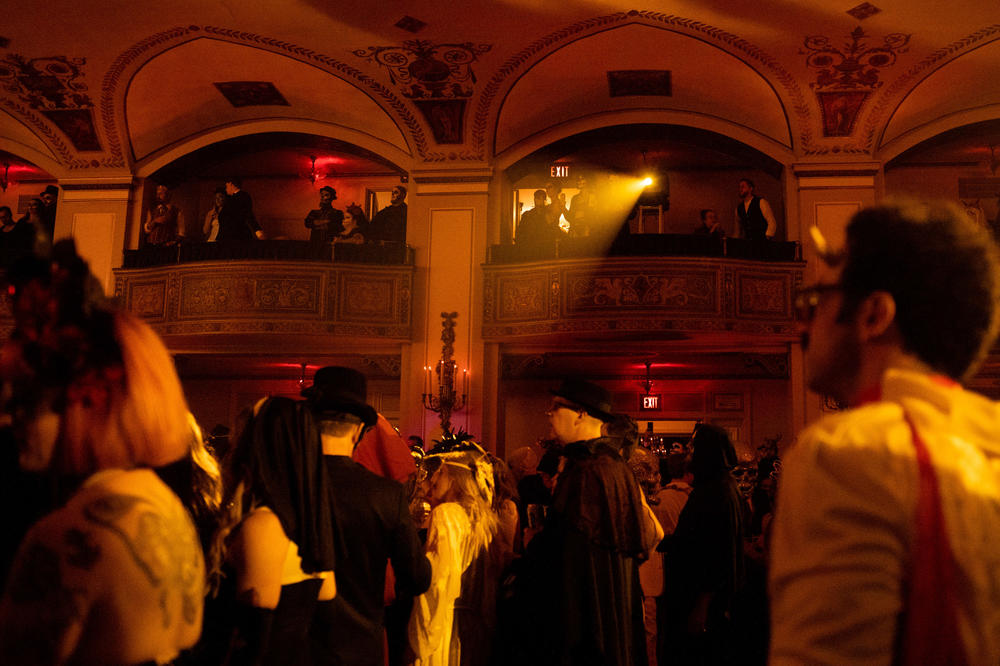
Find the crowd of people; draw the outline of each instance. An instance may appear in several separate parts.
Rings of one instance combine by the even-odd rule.
[[[576,183],[577,191],[568,204],[561,187],[554,181],[550,181],[544,188],[533,191],[533,207],[520,214],[515,233],[515,244],[523,246],[536,246],[550,244],[567,237],[576,238],[611,234],[620,237],[629,233],[628,220],[638,212],[638,203],[626,216],[623,224],[621,211],[609,209],[601,194],[594,190],[585,176],[579,176]],[[732,237],[756,242],[774,239],[777,231],[777,222],[769,202],[756,194],[754,182],[746,177],[738,181],[739,200],[734,209]],[[700,222],[691,228],[691,233],[722,239],[728,237],[715,209],[702,209],[699,214]]]
[[[540,664],[642,666],[657,664],[995,664],[1000,656],[1000,554],[991,539],[1000,529],[1000,408],[960,386],[993,344],[1000,326],[1000,255],[988,233],[946,206],[904,203],[863,210],[849,224],[843,251],[821,247],[823,281],[802,291],[797,301],[809,387],[852,406],[809,426],[779,460],[772,450],[757,463],[755,483],[740,487],[736,450],[725,429],[703,422],[662,461],[640,445],[635,420],[614,410],[610,391],[590,381],[569,377],[550,393],[548,441],[512,452],[509,465],[463,433],[445,437],[428,451],[406,442],[368,402],[366,377],[352,368],[321,367],[298,399],[265,396],[242,414],[231,438],[207,444],[187,405],[168,351],[148,324],[109,305],[70,240],[56,243],[48,256],[24,258],[5,277],[16,329],[0,351],[4,421],[0,491],[4,496],[7,543],[21,543],[3,553],[5,589],[0,606],[0,662],[15,664]]]
[[[170,201],[170,190],[163,184],[157,186],[154,200],[147,211],[143,229],[143,246],[168,247],[187,242],[221,243],[260,240],[268,237],[255,215],[251,197],[242,187],[241,179],[233,177],[226,180],[225,186],[215,190],[212,208],[205,214],[200,235],[191,234],[185,223],[181,209]],[[369,220],[362,207],[355,203],[348,205],[344,210],[334,207],[333,202],[337,200],[336,188],[325,186],[319,189],[319,207],[308,212],[303,224],[309,231],[309,241],[316,244],[381,242],[406,243],[406,187],[400,185],[392,188],[390,202]]]
[[[28,202],[25,214],[17,219],[9,206],[0,206],[0,265],[8,265],[19,256],[32,252],[37,247],[43,251],[52,241],[54,233],[59,189],[55,185],[49,185],[39,195]]]

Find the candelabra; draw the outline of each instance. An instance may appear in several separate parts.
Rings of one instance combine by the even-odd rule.
[[[454,329],[457,313],[441,313],[443,330],[441,336],[442,344],[442,359],[434,366],[424,366],[424,391],[422,395],[423,406],[428,410],[439,414],[444,437],[451,436],[451,415],[465,407],[469,389],[469,377],[467,369],[463,369],[461,378],[459,380],[457,363],[453,359],[455,335]],[[456,384],[460,381],[462,394],[459,396]],[[435,380],[436,375],[437,390],[435,396],[433,391]]]

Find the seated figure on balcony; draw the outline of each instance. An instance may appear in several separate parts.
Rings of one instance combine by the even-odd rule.
[[[251,196],[241,189],[241,179],[237,177],[230,177],[225,184],[227,198],[219,215],[219,223],[220,227],[217,241],[222,242],[247,241],[257,239],[264,239],[265,235],[253,212],[253,206]]]
[[[305,219],[305,226],[310,229],[310,241],[314,243],[329,243],[343,231],[344,212],[332,206],[332,201],[337,199],[337,194],[335,188],[329,186],[325,186],[320,189],[320,204],[318,209],[311,210]]]
[[[397,185],[392,190],[391,194],[390,205],[379,211],[374,215],[368,230],[368,240],[405,243],[406,239],[407,206],[405,199],[407,192],[406,188],[401,185]]]
[[[712,238],[722,239],[726,237],[726,233],[719,222],[717,212],[713,209],[702,209],[700,212],[700,223],[693,233],[696,235],[714,237]]]
[[[368,224],[363,211],[356,203],[348,206],[343,216],[342,225],[342,230],[332,238],[332,242],[339,244],[363,244],[365,241],[365,236],[362,230],[367,228]]]
[[[174,245],[184,236],[183,216],[180,208],[170,202],[170,193],[166,185],[157,185],[156,190],[156,198],[148,212],[143,229],[147,235],[146,240],[147,244],[160,247]]]
[[[558,226],[549,217],[549,207],[545,204],[547,196],[545,190],[538,189],[534,193],[534,207],[522,214],[521,219],[516,230],[515,243],[520,246],[538,245],[553,242],[563,234]]]

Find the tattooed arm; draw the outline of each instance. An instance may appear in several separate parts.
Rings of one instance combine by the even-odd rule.
[[[62,515],[55,514],[39,523],[29,532],[21,546],[0,608],[0,662],[10,664],[56,664],[65,662],[74,652],[95,594],[94,579],[90,575],[101,555],[100,546],[95,542],[91,533],[66,525]]]
[[[115,474],[79,491],[67,505],[46,517],[30,531],[21,549],[0,609],[0,664],[57,664],[69,660],[82,663],[138,663],[151,660],[165,662],[175,658],[180,650],[194,644],[200,632],[204,585],[204,566],[194,527],[179,501],[149,470],[136,470]]]

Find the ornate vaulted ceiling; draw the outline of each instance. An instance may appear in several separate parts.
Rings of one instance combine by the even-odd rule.
[[[571,1],[363,2],[356,0],[249,0],[238,2],[163,0],[152,5],[123,0],[93,2],[50,0],[21,4],[0,23],[0,148],[60,178],[123,174],[146,175],[206,145],[247,134],[287,132],[333,138],[371,152],[404,169],[423,165],[511,163],[559,139],[621,122],[694,127],[732,137],[777,161],[893,159],[919,143],[955,128],[1000,118],[1000,14],[995,0],[877,0],[873,2],[689,0],[631,5],[612,0]],[[965,147],[983,149],[973,135]]]

